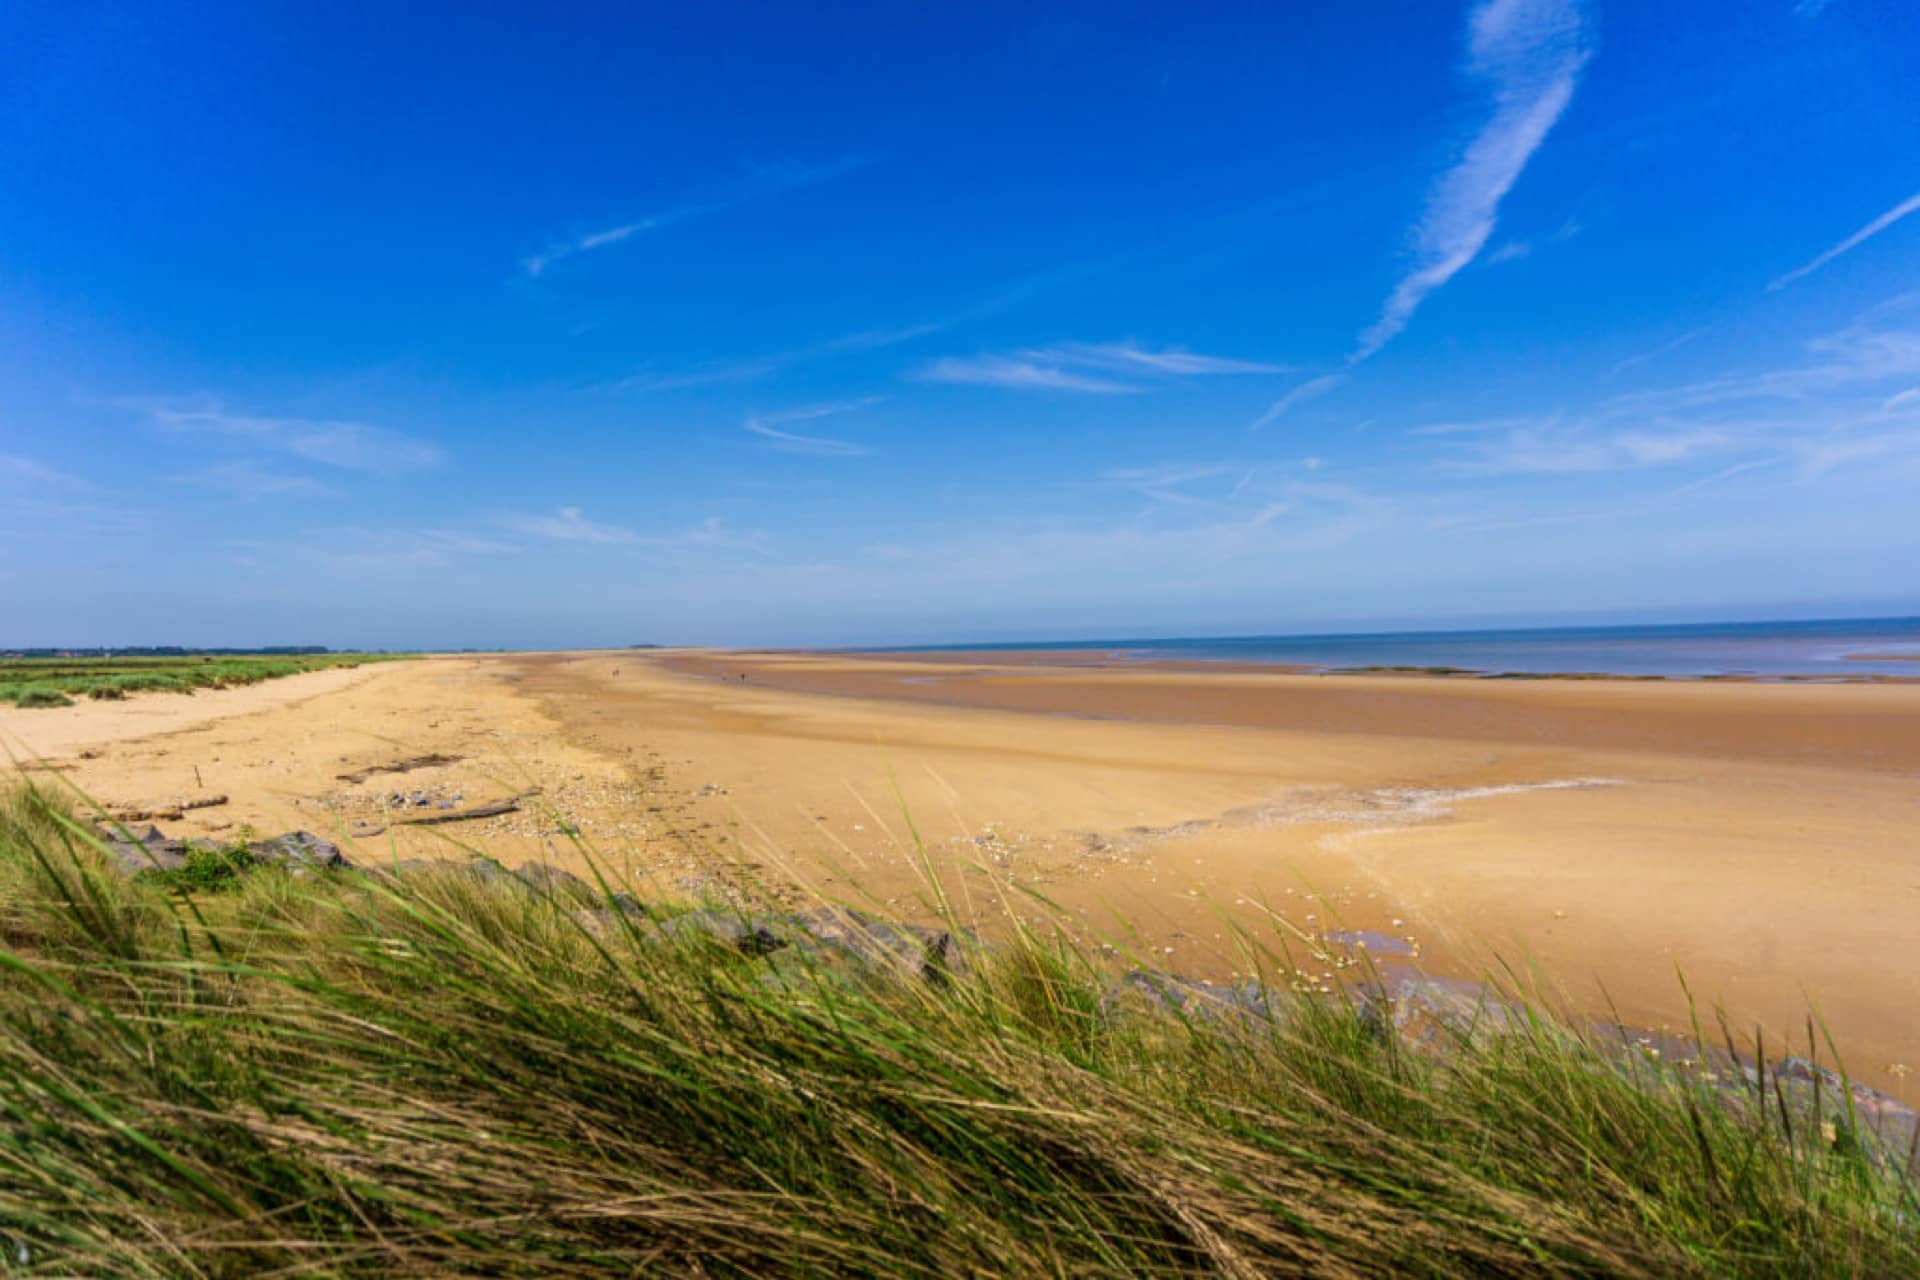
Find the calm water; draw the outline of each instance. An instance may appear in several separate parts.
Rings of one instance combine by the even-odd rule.
[[[921,651],[1006,650],[1093,650],[1117,658],[1199,660],[1296,664],[1324,668],[1375,666],[1445,666],[1490,673],[1544,673],[1597,672],[1631,675],[1696,676],[1727,675],[1801,675],[1839,677],[1885,674],[1920,678],[1920,661],[1853,659],[1849,655],[1907,655],[1920,660],[1920,618],[1784,622],[1178,639],[1090,640],[1042,644],[923,646]]]

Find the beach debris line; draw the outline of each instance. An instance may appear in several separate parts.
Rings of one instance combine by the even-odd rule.
[[[499,816],[517,811],[521,801],[539,793],[538,788],[516,795],[462,809],[443,810],[439,809],[423,813],[404,813],[395,815],[391,820],[393,825],[433,825]]]
[[[335,775],[341,781],[357,784],[379,774],[404,773],[419,769],[444,766],[460,762],[463,756],[431,753],[406,758],[386,763],[366,766],[360,769]]]

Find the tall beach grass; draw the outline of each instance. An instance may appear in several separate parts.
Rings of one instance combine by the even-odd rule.
[[[53,1275],[669,1275],[1891,1275],[1920,1273],[1915,1188],[1902,1163],[1832,1114],[1818,1124],[1781,1098],[1749,1101],[1657,1062],[1626,1059],[1537,1009],[1513,1007],[1505,1035],[1462,1035],[1437,1052],[1415,1053],[1348,1000],[1276,994],[1272,1017],[1197,1016],[1115,980],[1099,958],[1035,932],[970,957],[937,983],[796,946],[755,957],[699,931],[657,926],[686,904],[652,901],[647,917],[614,908],[613,885],[536,888],[455,868],[297,876],[257,867],[216,893],[123,878],[62,801],[23,787],[0,803],[0,1269]]]

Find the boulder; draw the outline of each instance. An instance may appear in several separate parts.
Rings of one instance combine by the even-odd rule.
[[[328,871],[348,868],[352,865],[336,845],[309,831],[296,831],[268,839],[250,842],[241,846],[259,863],[278,866],[293,872]],[[222,847],[210,842],[197,842],[215,848]]]
[[[650,930],[659,938],[669,941],[680,941],[696,937],[704,937],[753,956],[765,955],[789,945],[789,940],[762,923],[750,921],[735,915],[713,910],[695,910],[661,921]]]
[[[123,824],[115,823],[96,827],[96,831],[123,871],[129,875],[148,870],[174,870],[184,865],[188,848],[184,841],[170,839],[150,824],[143,830],[137,831]]]
[[[815,949],[835,951],[857,962],[938,984],[966,967],[965,951],[950,932],[923,926],[877,920],[851,908],[822,906],[787,919]]]

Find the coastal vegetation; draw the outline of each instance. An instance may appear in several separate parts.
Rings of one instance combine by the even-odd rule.
[[[0,656],[0,702],[23,707],[53,707],[69,705],[78,697],[112,701],[135,693],[156,692],[191,693],[200,689],[231,687],[316,670],[388,660],[394,655],[355,653],[191,653],[155,654],[150,652],[130,655],[42,656]]]
[[[1920,1269],[1920,1219],[1908,1152],[1882,1149],[1839,1093],[1806,1107],[1755,1072],[1728,1081],[1620,1047],[1521,1001],[1417,1048],[1353,998],[1286,992],[1282,948],[1245,937],[1249,960],[1275,975],[1254,1007],[1230,1015],[1117,979],[1113,963],[1038,930],[958,954],[937,972],[843,963],[819,947],[753,945],[752,906],[684,901],[603,880],[503,875],[487,860],[379,868],[379,849],[354,850],[358,870],[296,872],[236,857],[180,877],[130,876],[66,798],[22,785],[0,801],[0,1266],[68,1274],[869,1274],[1910,1274]],[[674,928],[732,917],[740,929]]]

